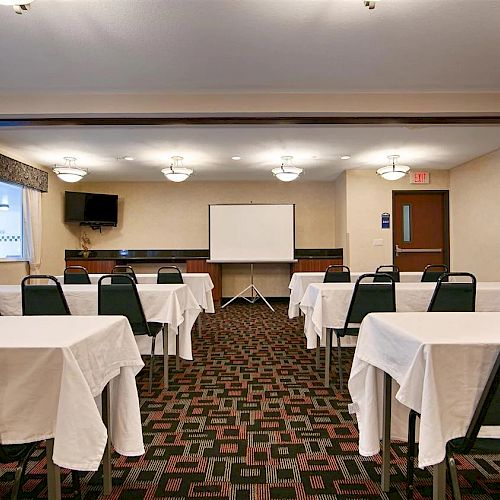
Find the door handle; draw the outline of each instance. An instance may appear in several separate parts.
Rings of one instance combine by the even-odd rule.
[[[400,248],[397,243],[395,247],[396,256],[400,254],[401,253],[436,253],[441,252],[444,250],[441,248],[431,248],[413,249],[415,248],[408,249]]]

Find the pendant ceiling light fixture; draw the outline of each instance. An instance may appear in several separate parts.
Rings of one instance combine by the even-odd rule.
[[[293,156],[281,156],[282,162],[281,166],[276,168],[272,169],[272,173],[281,181],[285,182],[289,182],[293,181],[298,178],[303,171],[303,169],[296,167],[292,166],[291,161],[292,163]]]
[[[400,165],[396,165],[395,162],[399,157],[399,155],[391,155],[387,157],[393,164],[382,167],[377,170],[377,174],[387,180],[396,180],[400,179],[406,175],[410,170],[410,166]]]
[[[183,157],[179,156],[173,156],[171,165],[167,168],[161,170],[162,172],[169,181],[176,182],[182,182],[188,179],[193,172],[193,170],[188,168],[183,167]]]
[[[18,14],[22,14],[30,9],[31,5],[30,5],[35,0],[0,0],[0,5],[12,6],[14,11]]]
[[[88,173],[87,170],[75,166],[76,158],[72,157],[64,157],[65,163],[63,166],[54,165],[53,171],[57,176],[61,180],[65,182],[74,183],[80,181]]]

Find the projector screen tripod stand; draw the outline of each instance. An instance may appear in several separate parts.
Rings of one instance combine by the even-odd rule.
[[[227,306],[238,298],[240,297],[250,303],[254,304],[257,300],[262,299],[267,306],[274,312],[275,312],[274,308],[270,304],[254,284],[254,265],[252,262],[250,265],[250,277],[251,281],[249,285],[235,296],[225,303],[221,308],[223,308]],[[250,290],[252,295],[249,297],[246,296],[246,292]]]

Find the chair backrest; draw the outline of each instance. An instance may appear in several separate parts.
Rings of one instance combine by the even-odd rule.
[[[373,273],[369,273],[362,275],[357,279],[346,318],[344,329],[347,329],[348,325],[354,323],[359,324],[367,314],[374,312],[396,312],[395,289],[395,280],[389,275],[384,275],[384,282],[376,283],[370,282],[377,276]],[[362,282],[367,280],[367,284]]]
[[[98,282],[98,315],[117,315],[126,316],[131,326],[133,333],[137,335],[145,334],[149,335],[149,329],[137,289],[135,282],[129,275],[120,275],[123,281],[119,283],[113,283],[114,275],[108,274],[101,277]],[[109,279],[112,283],[106,284],[102,282]]]
[[[373,281],[376,282],[383,282],[388,280],[382,275],[387,275],[391,276],[394,282],[400,282],[400,271],[398,267],[393,265],[385,265],[377,267]]]
[[[350,270],[349,267],[342,265],[329,265],[326,270],[323,282],[325,283],[334,282],[350,282],[351,280]]]
[[[70,315],[71,313],[67,303],[62,289],[60,284],[54,276],[48,275],[29,275],[24,277],[21,283],[22,301],[22,313],[27,316],[40,315]],[[43,280],[44,284],[27,284],[31,280]],[[48,280],[49,284],[45,284]]]
[[[137,285],[137,278],[134,271],[132,267],[128,265],[115,265],[112,270],[112,274],[117,274],[130,276]],[[111,282],[114,284],[120,284],[118,283],[126,284],[129,282],[120,276],[114,276]]]
[[[432,297],[428,307],[428,312],[475,312],[476,285],[476,278],[471,273],[445,273],[439,277]],[[471,280],[467,282],[448,282],[450,277],[466,277]]]
[[[436,265],[437,264],[432,264],[425,267],[421,278],[421,282],[437,282],[439,277],[444,273],[448,273],[449,269],[447,265],[442,264]]]
[[[182,284],[184,283],[181,271],[175,266],[163,266],[158,269],[157,280],[157,284]]]
[[[499,353],[494,364],[471,421],[465,437],[465,448],[464,453],[466,453],[472,448],[482,426],[500,426],[500,353]]]
[[[86,268],[82,266],[67,266],[64,271],[64,284],[92,284]]]

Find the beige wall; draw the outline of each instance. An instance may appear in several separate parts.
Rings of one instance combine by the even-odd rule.
[[[0,115],[8,116],[19,115],[31,115],[77,114],[82,117],[91,114],[145,114],[149,115],[162,114],[226,115],[231,113],[300,114],[304,113],[325,114],[435,114],[439,113],[465,115],[469,113],[486,115],[500,112],[500,93],[446,93],[442,92],[408,93],[300,93],[277,92],[273,93],[219,93],[197,94],[192,93],[174,94],[165,93],[153,94],[81,94],[56,92],[58,93],[18,94],[0,94]]]
[[[49,188],[47,193],[42,193],[42,263],[40,272],[46,274],[61,274],[65,267],[64,250],[68,248],[77,248],[79,240],[79,230],[68,226],[63,223],[64,197],[64,191],[68,188],[68,184],[59,181],[53,173],[49,171]],[[0,284],[18,284],[22,278],[30,271],[27,262],[18,262],[0,262]],[[11,151],[2,150],[1,152],[20,161],[27,161],[18,155],[14,155]],[[37,165],[32,165],[38,168],[44,169]]]
[[[119,194],[119,224],[117,228],[104,228],[101,233],[85,229],[92,242],[92,249],[208,249],[208,205],[220,203],[296,203],[296,248],[335,248],[335,192],[334,183],[306,182],[282,183],[276,180],[268,182],[188,182],[177,184],[168,182],[152,183],[83,183],[78,185],[78,190],[115,194]],[[289,265],[272,266],[260,265],[256,269],[256,284],[267,296],[284,296],[288,294]],[[225,265],[223,275],[223,293],[227,296],[238,293],[249,281],[249,265]]]
[[[350,257],[348,236],[347,229],[347,186],[346,182],[347,176],[347,172],[342,172],[335,181],[335,237],[336,247],[343,249],[343,261],[345,265],[349,266],[349,259]]]
[[[441,170],[431,171],[429,185],[411,185],[408,176],[398,181],[387,181],[376,175],[375,171],[359,170],[347,170],[346,187],[347,238],[349,253],[348,261],[352,271],[374,271],[378,265],[392,264],[392,190],[449,189],[449,172]],[[381,229],[381,215],[384,211],[391,214],[391,229]],[[373,246],[374,240],[382,240],[382,246]]]
[[[450,202],[451,219],[450,224],[451,248],[451,266],[453,270],[471,272],[481,281],[500,281],[500,266],[499,262],[500,248],[500,218],[498,214],[500,203],[500,149],[450,170],[450,185],[451,189]]]

